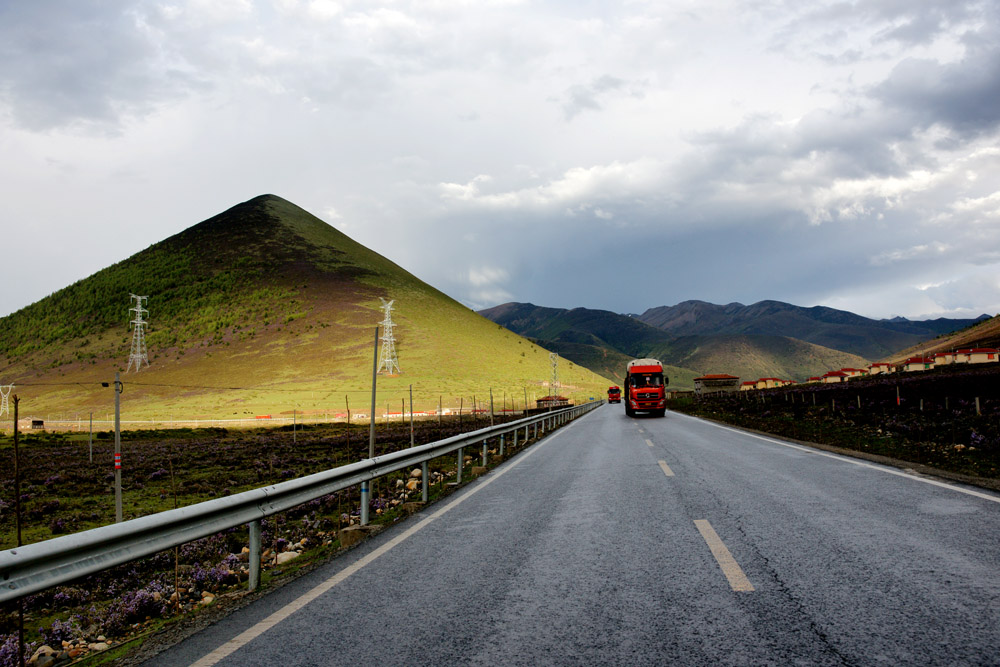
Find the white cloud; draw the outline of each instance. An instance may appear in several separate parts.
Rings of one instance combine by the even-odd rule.
[[[997,302],[985,277],[1000,261],[1000,87],[1000,20],[995,3],[735,3],[536,3],[451,0],[374,2],[321,0],[141,0],[125,3],[6,3],[0,23],[0,181],[10,226],[33,225],[67,247],[39,257],[10,259],[10,272],[33,278],[0,297],[0,312],[12,310],[240,201],[271,191],[326,217],[367,245],[468,304],[513,299],[565,306],[587,305],[629,312],[688,297],[719,301],[777,299],[862,305],[868,313],[919,314]],[[625,294],[618,286],[640,258],[659,273]],[[747,262],[777,269],[733,280],[727,269]],[[102,223],[79,235],[80,210]],[[717,267],[718,280],[705,278],[704,265]],[[697,271],[698,282],[677,279]]]

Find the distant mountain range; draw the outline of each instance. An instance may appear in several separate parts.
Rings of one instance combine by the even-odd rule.
[[[637,316],[639,320],[675,336],[735,334],[773,335],[789,337],[857,355],[870,360],[877,360],[920,342],[967,327],[990,316],[983,315],[975,319],[939,319],[920,321],[913,321],[902,318],[874,320],[846,311],[820,306],[806,308],[776,301],[763,301],[750,305],[732,303],[724,306],[693,300],[674,305],[652,308]]]
[[[547,308],[525,303],[509,303],[479,311],[484,316],[611,379],[620,378],[625,360],[650,355],[671,366],[672,386],[691,387],[693,378],[705,373],[728,373],[748,379],[779,377],[800,381],[837,368],[860,366],[926,340],[973,325],[984,318],[912,321],[901,318],[877,321],[844,311],[823,307],[806,308],[775,301],[764,301],[748,306],[736,303],[722,306],[699,301],[687,301],[677,305],[652,308],[639,315],[623,315],[604,310]]]

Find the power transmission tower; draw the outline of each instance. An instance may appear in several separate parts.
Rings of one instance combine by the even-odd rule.
[[[146,322],[143,318],[143,314],[148,314],[148,310],[145,309],[142,304],[149,297],[130,294],[130,297],[135,300],[135,305],[128,310],[135,313],[135,318],[131,322],[134,331],[128,365],[126,369],[127,374],[134,364],[137,372],[140,371],[143,361],[148,368],[149,364],[147,354],[144,331]]]
[[[9,414],[8,397],[14,385],[13,384],[5,386],[0,385],[0,418],[5,414]]]
[[[550,394],[554,399],[557,395],[558,389],[558,353],[550,353],[550,359],[552,371],[551,370],[550,389]]]
[[[380,349],[378,365],[378,373],[384,373],[388,375],[401,373],[398,363],[395,346],[393,329],[394,325],[391,318],[391,310],[395,300],[386,302],[385,298],[380,297],[383,305],[382,308],[385,314],[384,319],[381,324],[383,331],[382,344]]]

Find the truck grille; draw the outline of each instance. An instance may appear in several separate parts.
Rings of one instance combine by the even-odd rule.
[[[640,393],[636,396],[638,400],[654,400],[658,398],[657,393]]]

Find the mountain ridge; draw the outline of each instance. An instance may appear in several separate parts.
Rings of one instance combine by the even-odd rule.
[[[801,381],[834,368],[863,365],[868,362],[861,356],[786,336],[767,334],[692,334],[677,336],[630,316],[607,311],[582,308],[566,309],[542,307],[533,304],[512,302],[479,311],[482,315],[522,335],[529,336],[545,347],[562,349],[566,356],[620,382],[625,359],[649,356],[657,358],[669,365],[679,381],[671,385],[690,389],[696,376],[707,373],[737,373],[746,380],[774,375]],[[619,368],[609,367],[609,363],[617,363]],[[688,312],[687,317],[693,319],[696,315]]]
[[[803,307],[768,299],[747,306],[736,302],[722,306],[694,299],[671,306],[661,306],[648,309],[638,316],[639,320],[668,332],[675,336],[713,334],[783,335],[869,359],[878,359],[926,339],[968,326],[988,316],[972,319],[939,319],[922,321],[875,320],[852,313],[823,306]]]

